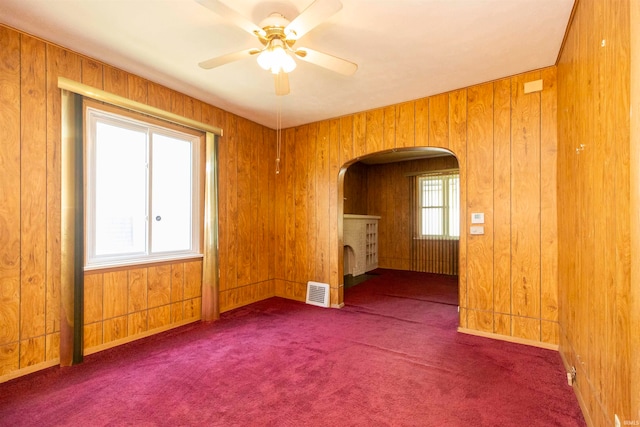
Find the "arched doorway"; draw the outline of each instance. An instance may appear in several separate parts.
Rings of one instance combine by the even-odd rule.
[[[458,262],[460,247],[460,194],[459,165],[456,156],[450,151],[437,148],[426,147],[382,152],[360,158],[343,166],[339,183],[339,212],[344,225],[342,216],[352,214],[379,217],[378,248],[378,264],[380,268],[387,269],[457,275],[459,271]],[[428,229],[422,224],[417,211],[421,195],[430,194],[431,200],[427,205],[423,204],[423,211],[441,215],[444,209],[457,208],[457,214]],[[346,247],[338,250],[344,257],[341,263],[345,286],[354,280],[351,276],[349,253]],[[449,186],[457,188],[457,203],[442,204],[442,200],[435,203],[435,196],[446,196]],[[343,227],[339,227],[339,241],[346,243],[342,238],[345,232]],[[456,175],[457,181],[445,181],[451,175]]]

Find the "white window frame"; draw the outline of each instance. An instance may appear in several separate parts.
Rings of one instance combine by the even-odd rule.
[[[453,170],[451,171],[442,171],[438,173],[423,174],[417,177],[416,194],[416,215],[419,233],[418,238],[423,239],[443,239],[458,240],[461,235],[450,235],[450,209],[453,203],[457,204],[459,210],[460,203],[459,199],[460,193],[460,179],[459,170]],[[443,190],[443,200],[441,205],[426,205],[423,199],[423,193],[422,189],[424,180],[433,180],[435,179],[441,181]],[[423,230],[423,211],[430,208],[437,208],[441,209],[443,234],[425,234],[425,230]],[[451,200],[451,195],[449,189],[449,181],[452,179],[458,179],[458,201]]]
[[[120,114],[105,106],[90,101],[85,104],[84,113],[85,137],[85,271],[103,268],[133,265],[202,257],[201,243],[202,239],[202,188],[201,163],[203,137],[200,133],[178,130],[176,126],[130,112]],[[147,165],[146,236],[144,253],[96,256],[95,240],[96,230],[96,206],[95,187],[96,183],[95,170],[96,165],[95,134],[96,125],[98,121],[121,125],[125,128],[140,130],[145,129],[147,133]],[[181,139],[191,144],[191,247],[186,250],[151,253],[152,228],[151,207],[151,176],[153,166],[150,159],[152,133]]]

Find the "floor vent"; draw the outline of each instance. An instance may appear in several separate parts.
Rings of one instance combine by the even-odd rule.
[[[307,290],[306,303],[323,307],[329,307],[329,285],[325,283],[321,283],[317,282],[309,281],[307,285]]]

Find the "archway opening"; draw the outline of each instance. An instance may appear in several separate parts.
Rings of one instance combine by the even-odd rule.
[[[423,273],[448,276],[448,283],[455,279],[455,303],[458,304],[459,286],[460,229],[462,200],[460,196],[462,185],[458,160],[452,152],[444,149],[425,147],[377,153],[357,159],[344,166],[341,172],[340,188],[341,218],[342,223],[340,240],[345,246],[339,250],[343,255],[343,272],[345,290],[356,284],[365,282],[379,271],[390,272]],[[373,248],[377,258],[371,270],[359,271],[353,267],[358,251],[353,249],[352,237],[347,238],[352,217],[362,217],[365,222],[377,222],[375,241],[371,241],[371,235],[367,234],[362,237],[368,248]],[[348,292],[344,293],[344,303],[348,303]],[[369,276],[363,279],[359,275]]]

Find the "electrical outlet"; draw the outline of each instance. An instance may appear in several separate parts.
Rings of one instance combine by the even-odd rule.
[[[619,418],[617,414],[614,414],[614,419],[615,427],[621,427],[621,423]]]
[[[569,386],[573,386],[576,380],[576,370],[573,366],[569,372],[567,372],[567,381]]]

